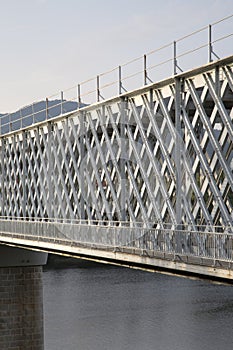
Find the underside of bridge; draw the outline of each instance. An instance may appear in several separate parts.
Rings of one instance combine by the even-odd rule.
[[[177,75],[171,78],[96,104],[79,109],[75,112],[33,125],[1,136],[0,195],[1,200],[0,215],[6,217],[13,217],[105,220],[134,222],[143,222],[148,228],[158,224],[170,223],[176,225],[189,224],[196,229],[197,225],[222,226],[233,226],[233,57],[229,57],[191,71]]]

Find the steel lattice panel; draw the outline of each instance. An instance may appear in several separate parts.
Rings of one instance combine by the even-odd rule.
[[[184,74],[160,85],[156,84],[121,97],[84,108],[66,117],[45,122],[21,131],[2,136],[1,141],[1,216],[18,217],[50,217],[71,219],[75,218],[105,220],[143,222],[150,226],[158,222],[175,224],[188,223],[194,227],[198,224],[205,225],[232,225],[233,218],[233,75],[231,66],[224,66],[189,77]]]

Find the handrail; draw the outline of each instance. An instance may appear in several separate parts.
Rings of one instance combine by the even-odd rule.
[[[65,218],[33,217],[18,217],[0,216],[0,226],[2,222],[24,222],[28,223],[39,222],[55,223],[60,224],[85,225],[105,226],[139,228],[143,228],[148,230],[159,229],[161,225],[159,222],[150,222],[147,224],[141,221],[126,221],[108,220],[86,219],[71,218],[67,219]],[[221,225],[222,226],[200,225],[196,224],[195,227],[198,232],[210,232],[218,234],[228,232],[233,235],[232,228],[231,226],[227,226]],[[168,230],[183,231],[196,232],[196,230],[193,230],[191,224],[182,224],[177,226],[171,223],[163,223],[163,229]]]
[[[114,251],[117,249],[124,252],[125,247],[127,253],[136,254],[140,254],[147,252],[148,256],[158,253],[169,254],[175,259],[176,256],[195,257],[202,259],[211,259],[215,262],[220,261],[229,263],[233,263],[233,234],[226,232],[210,232],[157,228],[150,229],[143,227],[131,227],[109,226],[103,225],[99,226],[87,224],[79,224],[67,223],[64,228],[64,223],[39,221],[0,220],[0,239],[14,244],[14,239],[16,245],[19,238],[22,245],[22,240],[31,241],[30,245],[36,247],[38,243],[44,242],[61,245],[80,246],[89,249],[96,248]]]
[[[131,90],[141,86],[140,80],[145,85],[154,81],[158,81],[158,77],[163,74],[162,69],[158,69],[167,64],[172,64],[172,70],[173,74],[177,74],[177,69],[182,70],[180,62],[178,65],[178,60],[194,53],[199,50],[206,48],[208,49],[208,62],[212,62],[213,57],[219,58],[219,52],[218,55],[214,52],[213,45],[223,41],[232,37],[233,33],[221,33],[220,38],[212,39],[213,29],[216,26],[233,18],[233,13],[207,26],[205,26],[176,40],[151,51],[139,57],[135,58],[109,70],[99,74],[78,84],[45,98],[43,101],[37,101],[23,107],[15,112],[4,114],[0,119],[0,134],[3,135],[9,132],[17,130],[34,124],[38,122],[37,118],[40,113],[42,120],[50,119],[50,112],[56,109],[56,116],[66,113],[66,106],[69,106],[69,113],[80,108],[80,103],[89,104],[98,102],[102,99],[109,98],[117,94],[121,94],[129,90],[123,84],[128,84]],[[196,47],[190,47],[190,41],[187,49],[179,53],[177,45],[198,34],[203,33],[206,35],[206,30],[208,35],[208,41]],[[35,105],[40,102],[46,105],[41,110],[35,111],[33,109]],[[165,58],[162,52],[167,49],[173,49],[173,56],[167,57],[165,51]],[[133,72],[127,73],[122,72],[132,67],[135,63],[140,64],[140,67],[133,67]],[[161,54],[160,58],[154,57],[150,65],[147,60],[157,53]],[[54,101],[60,101],[49,106],[49,102]],[[107,77],[110,77],[108,81],[100,82]],[[32,111],[24,115],[29,108]],[[166,69],[166,78],[168,73]],[[70,92],[72,96],[68,96]],[[148,74],[150,71],[150,77]],[[136,79],[137,81],[132,83]]]

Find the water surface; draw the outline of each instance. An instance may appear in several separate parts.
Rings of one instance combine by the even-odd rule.
[[[45,350],[166,350],[231,350],[233,346],[233,286],[214,284],[207,281],[190,279],[140,271],[125,268],[111,267],[100,265],[95,265],[84,267],[73,266],[68,268],[49,269],[44,272],[44,303],[45,325]]]

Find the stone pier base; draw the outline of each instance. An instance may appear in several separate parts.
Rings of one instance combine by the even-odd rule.
[[[43,295],[42,272],[42,266],[22,266],[16,267],[12,266],[8,267],[0,267],[0,350],[43,350],[44,348],[43,310]],[[13,261],[14,253],[14,248],[11,251]]]

